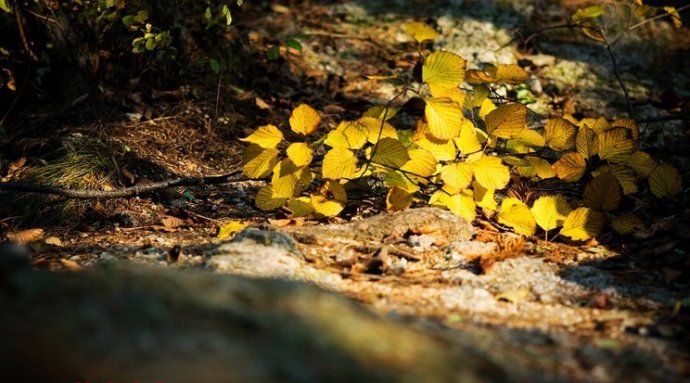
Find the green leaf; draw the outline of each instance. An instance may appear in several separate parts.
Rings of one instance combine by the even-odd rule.
[[[11,12],[11,9],[8,3],[7,4],[7,0],[0,0],[0,9],[1,9],[6,12],[9,13]]]
[[[133,15],[127,15],[122,18],[122,22],[125,26],[129,28],[131,26],[136,22],[135,20],[135,16]],[[1,1],[3,0],[0,0]]]
[[[209,64],[212,70],[215,74],[219,74],[221,67],[219,62],[215,59],[211,58],[210,60],[209,58]]]
[[[301,52],[303,48],[301,43],[298,41],[292,38],[289,38],[285,40],[285,45],[298,51]]]
[[[144,10],[140,11],[139,11],[134,18],[135,21],[140,23],[144,23],[148,18],[149,16],[148,11]]]
[[[268,59],[271,60],[276,60],[279,58],[280,54],[280,48],[278,45],[274,45],[267,50],[266,54]]]

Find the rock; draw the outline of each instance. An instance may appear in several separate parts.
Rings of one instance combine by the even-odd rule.
[[[217,275],[202,271],[154,269],[140,266],[111,265],[73,273],[52,273],[25,271],[11,281],[11,288],[0,287],[0,306],[4,307],[0,321],[0,380],[16,382],[106,380],[114,381],[215,382],[420,382],[505,382],[511,380],[502,368],[469,347],[446,341],[376,315],[350,300],[306,284],[277,280],[267,280]]]

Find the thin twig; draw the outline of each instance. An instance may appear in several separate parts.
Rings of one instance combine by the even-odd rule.
[[[672,16],[670,13],[664,13],[659,15],[658,15],[645,19],[630,27],[626,30],[628,31],[632,30],[652,21],[662,18]],[[683,6],[676,9],[677,12],[679,13],[684,10],[690,8],[690,4],[687,4]]]
[[[629,117],[634,119],[634,112],[628,90],[620,75],[619,69],[616,58],[611,45],[608,40],[603,30],[599,28],[599,31],[603,39],[603,42],[611,60],[612,68],[613,73],[623,92],[625,97],[627,110]]]
[[[34,61],[39,61],[38,56],[33,52],[27,39],[25,33],[23,19],[22,15],[21,15],[18,3],[14,7],[14,11],[18,30],[23,46],[26,51],[28,56]]]
[[[242,181],[234,178],[241,173],[241,170],[235,170],[229,173],[217,176],[180,178],[120,189],[112,191],[82,190],[63,188],[64,187],[18,182],[0,182],[0,191],[34,193],[56,195],[76,199],[104,199],[123,198],[136,196],[140,194],[180,186],[191,186],[214,185]]]

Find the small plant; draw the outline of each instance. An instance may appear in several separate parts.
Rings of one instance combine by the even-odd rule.
[[[421,83],[403,86],[396,99],[418,97],[424,101],[424,114],[413,129],[396,128],[391,121],[399,111],[393,104],[372,107],[357,120],[345,121],[327,132],[320,131],[321,116],[314,108],[303,104],[293,110],[289,123],[292,138],[287,142],[282,131],[274,125],[261,126],[243,140],[248,143],[243,159],[243,174],[254,179],[270,178],[270,183],[260,188],[255,200],[258,208],[266,211],[284,208],[296,216],[328,217],[338,215],[346,206],[349,191],[354,188],[387,189],[386,206],[389,210],[404,210],[416,202],[443,207],[471,222],[479,210],[520,234],[530,236],[539,228],[547,234],[558,229],[560,234],[576,240],[587,240],[599,234],[607,222],[619,233],[629,233],[641,224],[640,218],[631,213],[620,212],[625,197],[642,191],[641,181],[647,180],[649,192],[657,197],[671,197],[681,192],[681,177],[672,165],[657,162],[639,148],[639,129],[633,120],[594,118],[577,119],[570,115],[549,119],[545,126],[528,126],[528,109],[521,103],[499,103],[491,97],[495,86],[506,84],[519,85],[530,77],[520,66],[509,64],[487,65],[481,70],[466,70],[466,60],[451,52],[437,51],[422,55]],[[580,198],[569,198],[559,193],[539,195],[530,191],[535,184],[551,180],[580,193]],[[404,29],[420,43],[436,37],[435,31],[423,23],[408,23]]]

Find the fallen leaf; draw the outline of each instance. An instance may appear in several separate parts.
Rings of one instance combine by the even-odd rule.
[[[30,229],[18,232],[8,233],[7,232],[6,236],[9,241],[25,245],[29,243],[37,240],[41,238],[44,233],[43,229],[36,228],[34,229]]]
[[[496,299],[500,301],[505,301],[513,303],[517,303],[523,300],[529,296],[531,290],[524,288],[519,289],[514,289],[505,291],[497,296],[496,295]]]
[[[82,267],[76,262],[72,260],[68,259],[60,259],[60,263],[66,268],[70,270],[80,270]]]
[[[227,223],[220,227],[217,236],[217,238],[222,240],[226,239],[235,233],[242,230],[247,227],[247,224],[242,222],[233,220]]]
[[[51,245],[58,247],[62,247],[64,246],[62,242],[59,237],[53,236],[48,236],[44,241],[46,244]]]

